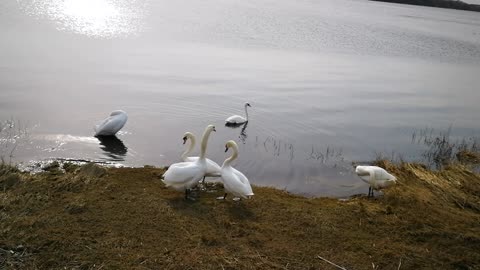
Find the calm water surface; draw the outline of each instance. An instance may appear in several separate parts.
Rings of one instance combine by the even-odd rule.
[[[353,174],[351,161],[371,161],[377,153],[398,153],[408,160],[418,159],[421,148],[411,143],[412,132],[426,127],[438,129],[453,128],[453,136],[475,136],[479,134],[480,96],[480,13],[356,0],[320,0],[316,1],[258,0],[155,1],[151,0],[8,0],[0,2],[0,120],[12,119],[28,133],[15,150],[14,160],[21,163],[52,158],[69,158],[117,162],[129,166],[153,165],[162,166],[178,161],[183,148],[181,135],[188,130],[199,136],[207,124],[216,124],[217,132],[212,135],[206,155],[220,163],[228,156],[223,151],[226,140],[235,139],[241,147],[236,167],[247,175],[254,184],[276,186],[299,194],[345,196],[366,191],[366,186]],[[116,140],[100,141],[93,137],[93,125],[116,109],[124,109],[129,115],[129,121]],[[247,100],[251,105],[249,125],[233,129],[224,126],[224,119],[233,114],[243,114],[243,104]]]

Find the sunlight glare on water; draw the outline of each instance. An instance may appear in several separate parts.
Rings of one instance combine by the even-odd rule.
[[[100,0],[46,0],[42,1],[24,0],[17,0],[28,15],[42,18],[46,18],[54,22],[59,30],[67,31],[94,37],[111,38],[121,36],[128,36],[136,34],[142,31],[143,27],[142,21],[144,16],[146,3],[140,0],[122,0],[118,1]]]

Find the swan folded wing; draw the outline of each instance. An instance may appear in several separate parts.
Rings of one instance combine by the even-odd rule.
[[[182,160],[185,162],[195,162],[197,161],[199,157],[187,157]]]
[[[209,159],[207,159],[207,174],[208,174],[212,176],[220,176],[221,167],[216,163],[213,161]]]
[[[396,178],[392,175],[383,169],[379,168],[374,172],[375,174],[375,178],[379,180],[383,180],[387,181],[392,180],[396,180]]]
[[[164,181],[167,186],[170,185],[187,184],[195,180],[199,181],[203,176],[203,172],[201,168],[194,163],[190,162],[183,162],[177,163],[171,165],[168,169],[163,175]]]
[[[248,178],[241,172],[237,170],[234,168],[232,168],[234,173],[238,178],[239,181],[244,185],[250,185]]]
[[[248,196],[250,196],[254,195],[252,189],[248,180],[243,174],[235,169],[234,170],[233,168],[232,173],[222,174],[222,178],[224,178],[224,184],[228,191],[229,190],[233,195],[238,196],[245,198]]]
[[[207,158],[206,160],[207,168],[206,174],[207,176],[216,177],[220,177],[220,172],[221,168],[218,164],[211,160]],[[195,162],[200,158],[198,157],[186,157],[185,160],[187,162]]]
[[[239,115],[235,115],[228,117],[226,120],[226,122],[233,123],[239,123],[247,121],[245,119],[245,118]]]
[[[111,122],[112,117],[107,117],[107,118],[103,120],[103,122],[97,125],[95,125],[94,130],[97,134],[110,120]]]
[[[109,117],[96,129],[97,135],[113,135],[122,128],[125,123],[126,122],[122,119],[111,117]]]

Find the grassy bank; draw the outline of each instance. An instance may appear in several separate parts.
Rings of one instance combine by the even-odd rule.
[[[192,202],[183,200],[182,194],[165,188],[160,179],[163,169],[153,168],[102,168],[95,165],[77,166],[66,166],[66,173],[55,167],[44,173],[33,175],[22,173],[8,166],[2,166],[0,170],[0,252],[0,268],[13,269],[337,269],[317,256],[349,269],[480,269],[480,176],[462,165],[454,165],[435,172],[414,164],[393,165],[385,161],[382,165],[398,177],[399,184],[385,192],[384,196],[373,199],[357,196],[349,200],[340,200],[332,198],[306,198],[292,195],[272,188],[254,187],[255,197],[251,200],[239,202],[214,200],[224,191],[218,186],[209,186],[209,192],[200,192],[198,201]]]

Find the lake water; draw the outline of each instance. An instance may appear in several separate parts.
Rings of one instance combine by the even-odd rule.
[[[207,124],[216,124],[217,132],[212,134],[206,155],[221,164],[229,153],[224,153],[224,143],[231,138],[238,142],[241,152],[235,166],[247,175],[253,184],[273,186],[306,195],[346,196],[366,191],[367,187],[353,174],[352,161],[367,163],[378,153],[396,153],[409,160],[417,159],[422,148],[411,143],[412,132],[426,128],[441,129],[452,127],[452,137],[477,136],[480,131],[480,13],[356,0],[207,0],[203,1],[123,0],[3,0],[0,4],[0,121],[11,119],[28,134],[18,141],[13,160],[22,163],[53,158],[67,158],[117,162],[129,166],[155,165],[162,166],[177,162],[183,149],[182,140],[184,131],[191,131],[199,137]],[[117,140],[102,142],[93,137],[93,126],[115,109],[124,109],[130,117]],[[224,126],[224,119],[233,114],[243,114],[243,105],[247,100],[252,106],[249,111],[250,120],[247,126],[234,129]]]

